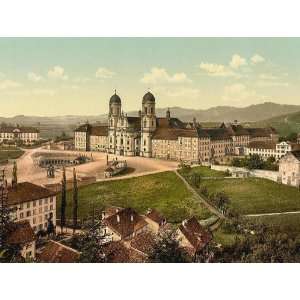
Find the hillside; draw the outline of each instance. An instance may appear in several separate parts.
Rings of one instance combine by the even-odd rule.
[[[255,126],[262,126],[260,127],[270,126],[274,127],[279,133],[282,136],[286,136],[294,132],[296,133],[300,133],[300,111],[297,111],[299,112],[289,114],[285,114],[258,122],[255,122]]]
[[[184,121],[190,121],[195,117],[200,122],[209,123],[238,120],[241,122],[255,122],[261,126],[261,124],[272,125],[282,133],[288,133],[292,130],[296,130],[299,132],[297,117],[291,117],[291,121],[282,122],[283,114],[286,114],[283,116],[291,116],[296,112],[300,112],[300,105],[286,105],[269,102],[262,103],[264,104],[251,105],[243,108],[227,106],[220,106],[214,107],[204,110],[190,109],[178,107],[170,107],[171,112],[171,116],[177,117]],[[63,131],[70,135],[78,124],[88,121],[91,123],[100,122],[105,122],[107,118],[107,114],[89,116],[79,115],[53,116],[49,117],[39,116],[28,116],[20,115],[8,118],[0,117],[0,123],[13,124],[19,124],[23,126],[35,126],[39,128],[41,132],[41,136],[45,138],[50,138],[61,134]],[[157,116],[161,117],[165,115],[167,108],[157,108],[156,110]],[[130,115],[138,115],[138,111],[132,111],[127,113]]]

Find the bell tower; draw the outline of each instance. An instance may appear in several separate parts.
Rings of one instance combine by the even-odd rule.
[[[152,156],[152,135],[153,133],[156,129],[156,124],[155,103],[155,99],[154,95],[150,92],[147,92],[144,96],[142,102],[141,126],[141,141],[140,154],[141,156],[150,157]]]
[[[109,103],[108,127],[109,128],[108,133],[108,152],[111,153],[115,153],[116,149],[116,130],[118,121],[121,116],[121,98],[117,95],[116,90],[115,91],[114,95],[111,96]]]

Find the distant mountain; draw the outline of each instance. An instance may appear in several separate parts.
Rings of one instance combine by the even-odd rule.
[[[282,136],[287,136],[292,133],[300,133],[300,111],[295,113],[285,114],[268,119],[261,121],[256,122],[255,125],[258,126],[262,127],[271,126],[275,128],[279,133]]]
[[[278,104],[270,102],[266,102],[262,104],[252,105],[245,107],[240,108],[236,107],[228,106],[220,106],[214,107],[204,110],[188,109],[177,107],[170,107],[171,115],[175,116],[185,121],[191,121],[195,116],[198,121],[203,122],[227,122],[231,121],[236,120],[243,122],[253,122],[271,118],[277,116],[284,114],[287,114],[295,112],[300,111],[300,105],[288,105]],[[166,108],[159,108],[156,110],[158,116],[165,116]],[[137,114],[137,112],[133,112],[131,113]]]
[[[289,115],[300,111],[300,105],[286,105],[269,102],[266,102],[262,104],[252,105],[242,108],[227,106],[218,106],[203,110],[195,109],[190,109],[178,107],[170,107],[171,116],[177,117],[184,121],[191,121],[195,117],[200,122],[227,122],[235,120],[242,122],[260,122],[260,124],[275,124],[274,128],[277,128],[276,117],[282,118],[282,115]],[[4,122],[12,124],[19,124],[25,126],[36,126],[40,128],[42,136],[47,137],[58,135],[63,131],[70,134],[78,124],[88,121],[91,123],[102,122],[106,121],[107,117],[106,113],[101,115],[88,116],[80,115],[73,115],[46,117],[40,116],[28,116],[20,115],[9,118],[0,117],[0,123]],[[167,108],[157,108],[156,110],[157,116],[161,117],[165,115]],[[138,111],[132,111],[127,113],[130,115],[138,115]],[[281,122],[277,124],[282,124]]]

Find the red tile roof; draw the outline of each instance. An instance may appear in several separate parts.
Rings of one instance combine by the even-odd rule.
[[[211,233],[202,227],[194,216],[188,220],[183,221],[181,225],[180,224],[179,229],[193,247],[195,251],[197,251],[203,248],[212,238],[212,237]]]
[[[18,183],[16,188],[9,187],[8,192],[8,203],[9,205],[13,205],[20,204],[26,202],[45,198],[49,197],[54,196],[58,193],[50,190],[38,185],[28,182],[21,182],[23,183]]]
[[[145,256],[138,252],[133,249],[127,247],[120,241],[116,241],[103,245],[103,249],[107,262],[112,263],[137,263],[144,262],[145,260]]]
[[[147,224],[143,217],[138,214],[131,208],[126,208],[110,216],[104,220],[105,224],[118,234],[123,238],[125,238],[131,235],[138,230],[146,226],[147,226]]]
[[[145,255],[149,255],[153,249],[154,246],[156,241],[156,236],[152,233],[148,231],[140,234],[133,238],[130,242],[130,246],[135,249],[145,254]]]
[[[34,232],[30,225],[31,224],[27,221],[22,221],[11,224],[11,225],[9,229],[10,232],[6,241],[7,243],[12,245],[17,244],[25,244],[33,242],[35,238]]]
[[[165,224],[166,223],[166,219],[161,213],[154,209],[149,209],[146,215],[146,217],[147,217],[161,226]]]
[[[49,263],[72,263],[77,262],[80,256],[80,252],[76,250],[66,246],[58,242],[51,240],[50,240],[42,251],[38,256],[38,258],[40,262]]]

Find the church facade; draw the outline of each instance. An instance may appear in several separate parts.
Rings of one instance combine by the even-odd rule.
[[[232,123],[223,123],[217,128],[203,128],[194,118],[192,122],[183,122],[177,118],[172,117],[169,108],[166,112],[165,117],[157,117],[155,109],[156,100],[152,93],[148,92],[142,97],[142,106],[138,116],[128,116],[122,110],[122,102],[120,97],[116,93],[110,98],[107,124],[103,125],[92,125],[87,123],[80,126],[76,129],[74,134],[76,150],[85,151],[99,151],[106,152],[117,155],[151,157],[164,159],[179,160],[202,162],[220,158],[229,155],[236,154],[237,149],[242,149],[248,145],[251,141],[265,141],[278,142],[278,133],[272,128],[246,128],[236,122]]]

